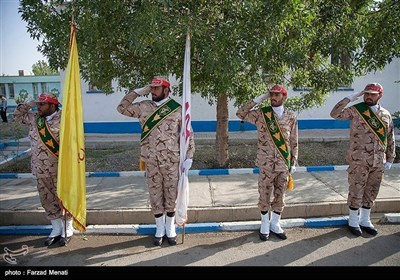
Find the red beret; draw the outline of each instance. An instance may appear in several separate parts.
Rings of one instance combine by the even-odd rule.
[[[44,93],[39,96],[39,98],[34,102],[45,102],[55,104],[59,104],[59,102],[56,95],[51,93]]]
[[[170,84],[168,80],[157,77],[158,78],[154,78],[151,83],[150,86],[154,87],[159,86],[171,87],[170,86]]]
[[[287,92],[285,88],[278,85],[274,85],[269,91],[270,92],[282,93],[284,95],[282,96],[287,96]]]
[[[363,93],[372,93],[383,94],[383,89],[382,85],[381,85],[378,83],[372,83],[367,85],[366,85],[365,89],[364,87]]]

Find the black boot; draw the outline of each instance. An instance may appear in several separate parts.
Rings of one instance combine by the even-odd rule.
[[[280,224],[281,213],[280,213],[273,211],[271,214],[270,228],[270,232],[274,233],[279,239],[285,240],[287,239],[287,235],[286,234],[281,227]]]
[[[59,241],[61,237],[61,235],[60,235],[53,237],[49,237],[45,240],[44,244],[46,245],[44,246],[50,246],[55,243]]]
[[[358,237],[362,235],[361,229],[358,227],[356,227],[348,226],[349,229],[352,234]]]
[[[259,231],[258,233],[261,240],[263,241],[267,241],[269,238],[269,234],[263,234]]]
[[[270,231],[276,235],[279,239],[286,240],[287,238],[287,236],[285,232],[279,233],[275,232],[271,230]]]
[[[153,244],[156,246],[161,246],[163,242],[163,237],[155,237],[154,235],[153,240]]]
[[[377,235],[378,232],[374,227],[371,222],[370,218],[371,208],[367,208],[363,206],[361,209],[360,214],[360,228],[367,233],[374,236]]]
[[[59,242],[59,245],[62,246],[66,246],[70,241],[72,237],[72,236],[70,237],[65,237],[67,238],[61,237],[61,238]]]
[[[177,236],[173,237],[167,237],[168,243],[172,246],[177,244]]]
[[[379,233],[378,232],[374,227],[368,227],[362,226],[360,225],[361,230],[362,230],[371,235],[375,236]]]

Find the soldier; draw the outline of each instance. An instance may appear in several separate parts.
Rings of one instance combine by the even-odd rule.
[[[351,232],[357,236],[361,236],[362,230],[371,235],[375,236],[378,232],[371,222],[370,217],[371,209],[378,194],[384,171],[390,169],[395,157],[394,125],[390,113],[377,102],[383,97],[383,87],[378,83],[367,84],[363,91],[348,96],[335,105],[330,114],[334,119],[350,120],[350,145],[346,157],[349,166],[347,170],[348,176],[349,189],[347,203],[349,207],[349,214],[348,225]],[[357,100],[361,96],[363,96],[363,102],[354,105],[346,108],[349,103]]]
[[[181,105],[169,96],[171,91],[170,86],[170,82],[164,77],[154,77],[151,83],[142,88],[131,91],[123,98],[117,108],[118,112],[124,115],[131,117],[138,118],[142,127],[141,144],[141,161],[145,163],[146,178],[152,211],[155,217],[156,227],[156,232],[154,238],[154,245],[161,246],[165,234],[170,245],[176,245],[175,213],[176,207],[177,190],[179,177],[180,149],[180,134],[182,121],[181,114]],[[193,161],[193,156],[195,148],[193,134],[191,132],[189,142],[189,148],[187,153],[187,157],[181,168],[190,169]],[[152,96],[152,100],[146,100],[134,102],[138,97],[147,95],[150,92]]]
[[[31,143],[31,166],[32,172],[37,180],[37,187],[42,206],[45,211],[47,219],[49,219],[52,225],[52,231],[45,241],[45,245],[49,246],[59,241],[60,246],[65,246],[70,240],[73,234],[72,218],[68,216],[65,223],[63,210],[57,197],[58,148],[60,131],[61,110],[59,108],[59,103],[57,97],[51,93],[44,93],[40,95],[38,100],[33,100],[27,103],[19,104],[13,113],[16,122],[30,125],[29,136]],[[37,113],[30,109],[37,106]],[[64,224],[67,224],[66,230]]]
[[[287,92],[285,88],[278,85],[274,85],[267,94],[264,94],[246,103],[237,111],[236,115],[241,119],[247,121],[256,125],[258,132],[258,147],[256,163],[260,170],[258,182],[259,198],[258,206],[261,212],[261,227],[259,233],[260,239],[264,241],[268,240],[270,231],[274,233],[279,239],[287,239],[287,235],[280,226],[280,220],[285,204],[284,200],[286,191],[288,187],[288,182],[291,177],[290,173],[295,173],[298,154],[298,131],[297,118],[293,113],[286,110],[283,105],[287,98]],[[268,98],[270,98],[271,106],[261,107],[256,106]],[[271,211],[271,221],[269,218],[269,211]]]

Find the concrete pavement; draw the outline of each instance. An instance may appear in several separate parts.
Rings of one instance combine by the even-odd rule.
[[[257,185],[258,169],[251,169],[207,170],[191,170],[189,174],[190,187],[188,217],[188,226],[212,223],[241,223],[242,227],[248,228],[259,226],[260,214],[257,207],[258,195]],[[100,225],[105,227],[115,232],[118,228],[132,232],[132,225],[141,225],[154,224],[154,218],[150,210],[147,189],[145,182],[144,172],[132,171],[133,172],[88,173],[86,181],[87,189],[87,226],[93,230]],[[286,206],[282,216],[283,221],[293,221],[286,226],[298,224],[304,225],[304,221],[297,220],[330,217],[341,217],[338,222],[342,224],[348,215],[347,198],[347,166],[321,166],[319,167],[298,167],[297,172],[293,175],[295,182],[295,189],[286,193]],[[35,180],[31,174],[0,174],[0,226],[46,225],[43,229],[48,230],[48,223],[46,219],[38,197]],[[400,213],[400,164],[394,164],[392,169],[386,172],[376,203],[372,209],[372,213]],[[329,130],[305,134],[300,132],[300,141],[337,141],[346,139],[346,130],[335,131]],[[91,135],[86,137],[86,141],[132,141],[132,135],[124,135],[109,137],[102,135]],[[238,132],[235,137],[255,137],[255,132],[245,133]],[[213,138],[216,134],[210,133],[202,136]],[[151,227],[150,232],[155,230]]]
[[[259,220],[257,180],[259,174],[254,174],[258,170],[249,170],[247,174],[240,170],[228,170],[229,175],[195,175],[189,177],[190,184],[188,218],[191,223],[248,221]],[[87,177],[87,225],[134,224],[150,224],[155,222],[150,209],[144,174],[113,177]],[[348,214],[348,209],[346,204],[347,196],[347,173],[344,166],[332,171],[307,171],[303,169],[293,174],[295,185],[295,189],[286,193],[286,205],[282,218],[303,218],[335,216]],[[28,225],[47,224],[37,193],[35,179],[27,174],[25,178],[0,179],[1,186],[0,209],[0,225]],[[400,166],[396,163],[393,169],[386,172],[373,212],[387,213],[400,212]]]

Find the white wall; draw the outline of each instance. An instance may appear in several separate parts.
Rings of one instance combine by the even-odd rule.
[[[330,112],[335,104],[340,100],[351,93],[361,91],[367,83],[376,82],[381,83],[384,88],[384,95],[380,102],[382,106],[391,112],[400,111],[400,83],[395,83],[396,80],[400,80],[400,59],[396,59],[382,71],[378,71],[356,79],[353,84],[354,91],[344,91],[332,92],[325,105],[320,108],[315,108],[300,113],[298,119],[331,119]],[[136,120],[119,114],[116,109],[124,95],[124,92],[118,91],[112,94],[108,95],[100,93],[86,93],[88,89],[88,85],[82,80],[81,86],[84,117],[84,122],[115,122],[134,121]],[[216,120],[216,104],[209,105],[207,100],[201,98],[199,94],[192,94],[192,121],[204,120],[205,121]],[[234,102],[229,100],[229,120],[237,120],[236,114],[237,108],[234,107]],[[65,72],[61,72],[60,78],[62,92],[64,87]],[[300,93],[288,89],[289,98]],[[177,101],[181,101],[180,97],[173,96]],[[171,79],[172,84],[177,82]]]
[[[332,92],[328,98],[324,106],[319,108],[313,108],[313,109],[301,112],[298,117],[300,119],[331,119],[330,112],[336,103],[345,97],[352,93],[361,91],[369,83],[378,82],[384,87],[384,94],[379,103],[390,112],[393,113],[400,110],[400,83],[394,83],[400,80],[400,59],[398,59],[385,67],[382,71],[378,71],[374,73],[371,73],[365,76],[356,78],[352,86],[355,91],[344,91]],[[360,102],[360,100],[353,102],[355,103]],[[289,94],[290,97],[291,92]]]

